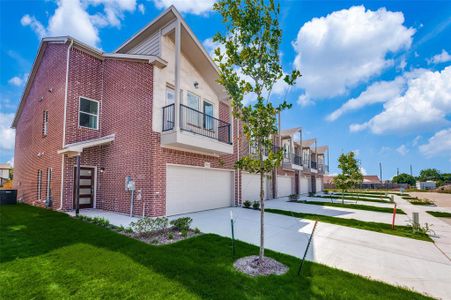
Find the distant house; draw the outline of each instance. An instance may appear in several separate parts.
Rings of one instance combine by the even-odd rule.
[[[7,181],[10,179],[10,171],[12,168],[12,166],[8,164],[0,164],[0,186],[1,186]]]
[[[431,190],[436,188],[436,182],[432,181],[428,181],[424,182],[417,181],[416,184],[416,188],[420,190]]]

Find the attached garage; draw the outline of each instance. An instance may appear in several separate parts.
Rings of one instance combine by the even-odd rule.
[[[251,174],[242,172],[242,180],[241,184],[242,188],[242,200],[245,201],[249,200],[250,201],[258,201],[260,198],[260,175],[256,174]],[[267,193],[268,189],[267,184],[268,186],[268,182],[266,178],[264,178],[264,191],[265,199],[269,198]]]
[[[286,197],[292,194],[292,177],[288,176],[278,176],[277,181],[277,197]]]
[[[316,191],[317,193],[322,192],[323,188],[322,179],[321,177],[317,177],[316,180]]]
[[[167,165],[166,174],[166,215],[173,215],[219,208],[231,206],[233,202],[233,171],[209,168],[204,168],[185,166]]]
[[[309,190],[309,184],[308,177],[303,175],[301,176],[300,177],[300,194],[308,194]]]

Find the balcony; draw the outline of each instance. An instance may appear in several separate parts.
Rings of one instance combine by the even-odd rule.
[[[284,169],[301,170],[303,169],[302,164],[302,160],[301,156],[297,155],[293,153],[284,153],[283,163],[283,167]]]
[[[318,172],[321,174],[327,174],[329,171],[328,165],[323,164],[319,163],[321,164],[318,164]]]
[[[188,150],[210,154],[214,154],[218,155],[225,154],[232,154],[233,152],[231,129],[231,124],[199,111],[191,108],[182,104],[180,105],[178,129],[176,128],[175,115],[175,105],[173,104],[163,107],[163,118],[161,144],[166,147],[179,149],[184,151]]]

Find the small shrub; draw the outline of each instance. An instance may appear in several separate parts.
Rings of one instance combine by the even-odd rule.
[[[247,200],[243,202],[243,207],[246,208],[250,208],[252,204],[251,201]]]
[[[144,234],[159,231],[166,230],[168,226],[168,219],[165,217],[152,218],[148,217],[144,217],[135,222],[133,222],[130,224],[133,231],[139,234]]]
[[[329,191],[327,189],[323,191],[325,193],[323,194],[327,194],[325,195],[329,194]]]
[[[91,222],[97,225],[104,227],[109,227],[110,223],[108,220],[102,217],[95,217],[91,219]]]
[[[254,201],[252,205],[253,209],[259,210],[258,209],[260,208],[260,204],[259,201]]]
[[[167,236],[167,237],[169,240],[173,240],[174,238],[174,236],[172,232],[169,232]]]
[[[188,230],[184,229],[182,230],[181,231],[181,236],[185,238],[188,236]]]
[[[188,231],[192,222],[192,218],[188,217],[182,217],[184,218],[179,218],[171,221],[170,224],[174,226],[177,229],[181,231],[185,230]]]
[[[312,197],[316,194],[313,192],[309,192],[308,195],[308,197]]]
[[[195,235],[196,234],[200,234],[201,233],[200,229],[196,227],[194,230]]]
[[[299,200],[299,194],[292,194],[290,195],[289,196],[289,200],[291,201],[295,201]]]

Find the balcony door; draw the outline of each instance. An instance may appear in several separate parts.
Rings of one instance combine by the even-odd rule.
[[[195,127],[200,128],[201,126],[201,120],[199,111],[200,107],[200,97],[189,92],[188,93],[187,102],[188,106],[186,119],[188,124]]]

